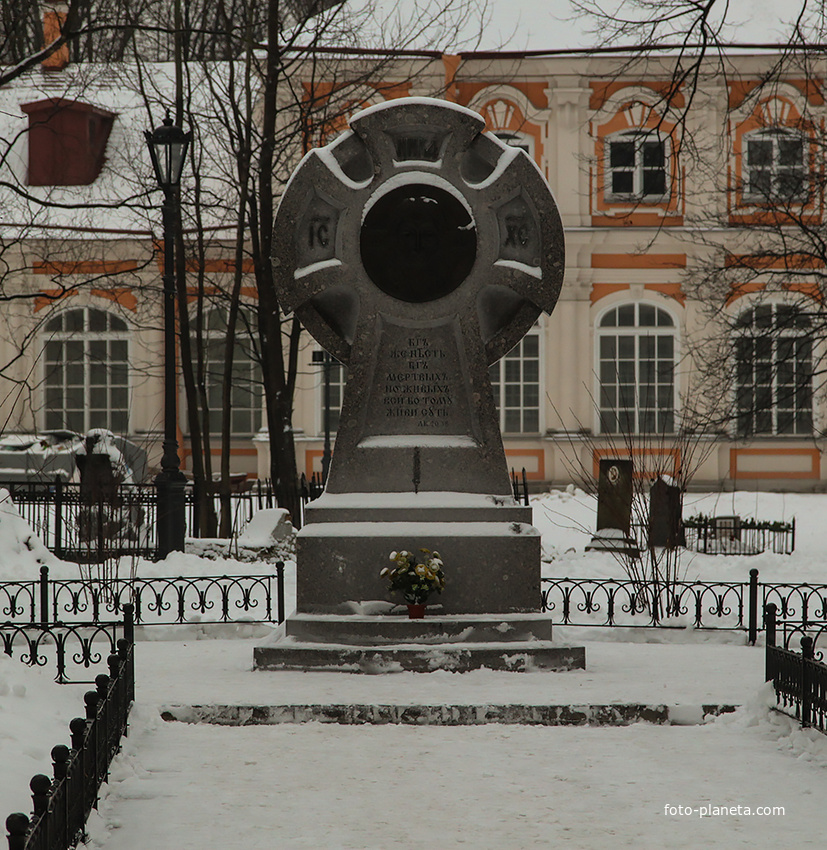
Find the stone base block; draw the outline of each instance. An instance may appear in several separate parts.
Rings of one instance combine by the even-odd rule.
[[[390,552],[402,549],[417,552],[420,547],[438,550],[445,565],[446,589],[440,596],[431,598],[448,614],[537,612],[540,602],[540,535],[536,528],[524,522],[318,522],[306,525],[297,536],[297,611],[305,613],[328,614],[345,613],[353,609],[348,603],[376,600],[394,601],[379,573],[389,562]]]
[[[551,642],[551,622],[547,616],[537,614],[477,615],[442,616],[413,621],[401,616],[343,616],[305,615],[298,613],[289,618],[269,644],[254,649],[254,667],[261,670],[331,670],[367,673],[450,671],[461,672],[482,668],[512,671],[584,669],[585,665],[585,648],[561,646]]]
[[[418,644],[482,643],[512,641],[552,641],[552,622],[546,614],[506,614],[495,616],[468,615],[438,616],[431,615],[419,620],[410,620],[404,612],[375,616],[357,616],[313,615],[294,613],[284,622],[282,633],[285,639],[303,642],[356,646],[376,646],[413,643]]]
[[[417,672],[432,672],[436,670],[463,672],[482,668],[519,672],[538,670],[559,671],[585,668],[585,648],[559,646],[545,641],[470,644],[458,643],[419,645],[363,646],[339,646],[296,642],[256,647],[254,651],[254,667],[259,670],[321,670],[380,674],[406,671]]]

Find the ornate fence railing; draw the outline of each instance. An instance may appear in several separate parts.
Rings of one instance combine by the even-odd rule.
[[[98,563],[123,555],[155,558],[157,550],[157,497],[154,485],[121,484],[108,498],[92,498],[75,483],[68,483],[57,477],[54,482],[4,482],[3,487],[8,490],[18,510],[44,544],[59,557],[80,563]]]
[[[277,561],[273,573],[257,575],[179,577],[113,578],[100,581],[93,579],[52,579],[46,566],[41,567],[39,580],[0,582],[0,613],[7,626],[21,627],[25,624],[48,625],[54,623],[81,625],[96,624],[111,616],[121,616],[126,604],[133,605],[136,625],[210,624],[243,622],[280,624],[285,618],[284,562]]]
[[[122,556],[147,558],[153,560],[157,558],[157,490],[154,484],[121,484],[106,498],[90,498],[80,484],[57,478],[51,482],[41,481],[5,482],[1,485],[9,491],[18,510],[44,544],[60,558],[81,563],[99,563]],[[274,489],[269,481],[258,481],[230,493],[230,528],[237,535],[258,509],[277,507]],[[187,536],[201,537],[194,485],[188,485],[184,492]],[[302,501],[316,498],[322,491],[321,483],[315,482],[303,484]],[[215,496],[216,509],[220,509],[219,497]]]
[[[795,635],[799,631],[827,630],[827,585],[760,582],[758,569],[751,569],[747,582],[682,581],[666,583],[643,583],[629,579],[544,578],[541,583],[542,610],[549,612],[556,625],[656,628],[684,628],[747,631],[749,643],[754,643],[763,622],[762,611],[770,602],[778,606],[780,627]]]
[[[796,523],[794,517],[790,522],[743,519],[739,517],[713,517],[699,516],[686,519],[682,523],[686,540],[686,548],[708,554],[733,555],[752,555],[767,551],[779,554],[791,554],[795,548]]]
[[[108,656],[109,674],[99,674],[95,679],[96,690],[85,693],[85,718],[77,717],[70,722],[71,748],[59,744],[52,749],[53,778],[38,773],[30,782],[33,805],[32,818],[23,813],[13,813],[6,818],[7,837],[9,850],[67,850],[85,838],[85,826],[92,808],[96,806],[100,786],[107,779],[110,763],[120,748],[120,741],[126,733],[129,711],[135,695],[134,646],[133,634],[128,625],[132,613],[127,605],[124,623],[124,637],[117,641],[117,651]]]
[[[748,607],[750,583],[738,582],[691,582],[643,583],[627,579],[597,579],[543,578],[542,583],[543,610],[551,613],[554,624],[574,626],[657,627],[684,627],[732,630],[747,630],[751,622]]]
[[[816,658],[815,641],[811,635],[805,634],[800,637],[800,654],[790,649],[789,642],[799,632],[792,631],[787,633],[784,645],[777,645],[777,613],[775,604],[769,603],[765,609],[766,646],[765,681],[772,681],[776,696],[776,709],[796,719],[805,727],[812,726],[827,735],[827,666],[821,661],[821,652]],[[826,624],[820,624],[822,633]]]

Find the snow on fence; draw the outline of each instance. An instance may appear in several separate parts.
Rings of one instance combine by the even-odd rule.
[[[778,554],[792,554],[795,548],[796,523],[794,516],[790,522],[756,520],[737,516],[713,517],[699,515],[687,519],[682,522],[686,538],[686,548],[707,554],[734,555],[753,555],[768,551]]]
[[[135,625],[155,625],[238,623],[281,623],[285,617],[284,584],[284,561],[277,561],[274,573],[262,575],[171,577],[88,579],[52,579],[46,566],[41,567],[39,580],[0,582],[0,612],[6,619],[0,628],[25,623],[47,625],[51,623],[72,624],[96,624],[108,616],[120,616],[128,604],[133,606]]]
[[[655,628],[685,628],[747,631],[749,643],[754,643],[762,624],[761,612],[768,603],[776,604],[781,621],[792,630],[794,623],[805,629],[818,623],[827,631],[827,585],[759,582],[759,570],[752,568],[748,582],[677,581],[666,583],[633,581],[629,579],[542,578],[542,610],[547,611],[556,625]]]
[[[31,819],[23,813],[13,813],[6,818],[8,850],[66,850],[85,838],[85,826],[91,810],[97,803],[100,786],[107,779],[110,763],[120,748],[120,742],[127,729],[129,711],[135,696],[134,637],[128,625],[131,613],[127,607],[124,623],[125,636],[118,641],[117,652],[108,656],[109,674],[99,674],[95,680],[96,690],[87,692],[84,697],[85,718],[77,717],[70,722],[71,748],[59,744],[52,749],[53,780],[44,774],[36,774],[31,781],[33,812]]]
[[[769,603],[765,608],[766,648],[765,681],[772,681],[776,696],[776,709],[798,720],[804,728],[811,726],[827,735],[827,666],[821,661],[822,653],[815,653],[815,639],[809,634],[802,634],[802,629],[795,627],[785,632],[783,645],[777,645],[778,631],[777,610],[774,603]],[[793,636],[800,636],[800,655],[788,647]],[[821,624],[817,634],[822,634],[827,624]]]
[[[111,498],[92,498],[81,490],[80,484],[56,479],[52,481],[4,482],[2,486],[9,491],[16,508],[45,546],[62,559],[80,563],[100,563],[120,557],[141,557],[154,560],[158,557],[157,522],[157,490],[154,484],[119,484]],[[274,491],[269,481],[257,481],[247,489],[230,493],[231,529],[237,535],[259,509],[276,507]],[[191,485],[185,488],[186,529],[189,537],[200,537],[195,488]],[[320,495],[321,484],[302,489],[302,503]],[[214,496],[216,511],[220,510],[220,498]]]

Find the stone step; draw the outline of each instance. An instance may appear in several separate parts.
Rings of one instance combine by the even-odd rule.
[[[463,642],[477,643],[543,640],[550,641],[552,637],[552,621],[546,614],[459,615],[428,616],[419,620],[409,620],[405,611],[398,614],[385,614],[377,616],[353,615],[320,615],[293,613],[284,624],[284,636],[306,642],[370,646],[406,643],[431,644],[447,644]]]
[[[418,493],[361,493],[335,494],[325,493],[319,498],[309,503],[305,509],[305,522],[309,524],[321,522],[390,522],[515,522],[532,524],[532,508],[520,504],[510,497],[464,493],[423,491]]]
[[[166,705],[161,708],[161,717],[167,721],[239,726],[316,722],[346,725],[381,725],[392,724],[453,726],[495,724],[513,724],[555,726],[583,725],[598,726],[623,726],[639,722],[661,725],[700,725],[709,718],[735,711],[738,706],[729,704],[682,705],[620,704],[552,705],[496,704],[456,705],[409,705],[321,704],[287,705],[215,705]]]
[[[404,644],[360,646],[302,642],[286,636],[272,644],[254,648],[254,667],[258,670],[331,670],[360,673],[427,672],[442,670],[461,672],[483,668],[519,672],[539,670],[560,671],[585,668],[585,651],[583,647],[560,646],[547,641],[508,641],[476,643],[462,642],[427,644]]]

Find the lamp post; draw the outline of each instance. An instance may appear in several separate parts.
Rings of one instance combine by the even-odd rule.
[[[178,206],[180,202],[179,187],[182,170],[191,135],[174,125],[168,110],[163,124],[151,132],[144,131],[158,185],[164,191],[163,216],[164,259],[163,288],[164,322],[164,435],[161,471],[155,478],[158,501],[158,548],[160,557],[164,558],[172,551],[183,551],[186,526],[184,496],[185,477],[181,471],[177,443],[175,312],[176,295],[175,276],[175,242]]]
[[[324,446],[322,462],[322,484],[326,484],[331,458],[330,431],[330,373],[335,360],[327,351],[315,350],[312,353],[312,363],[321,365],[323,370],[324,390],[323,416],[324,438]]]

